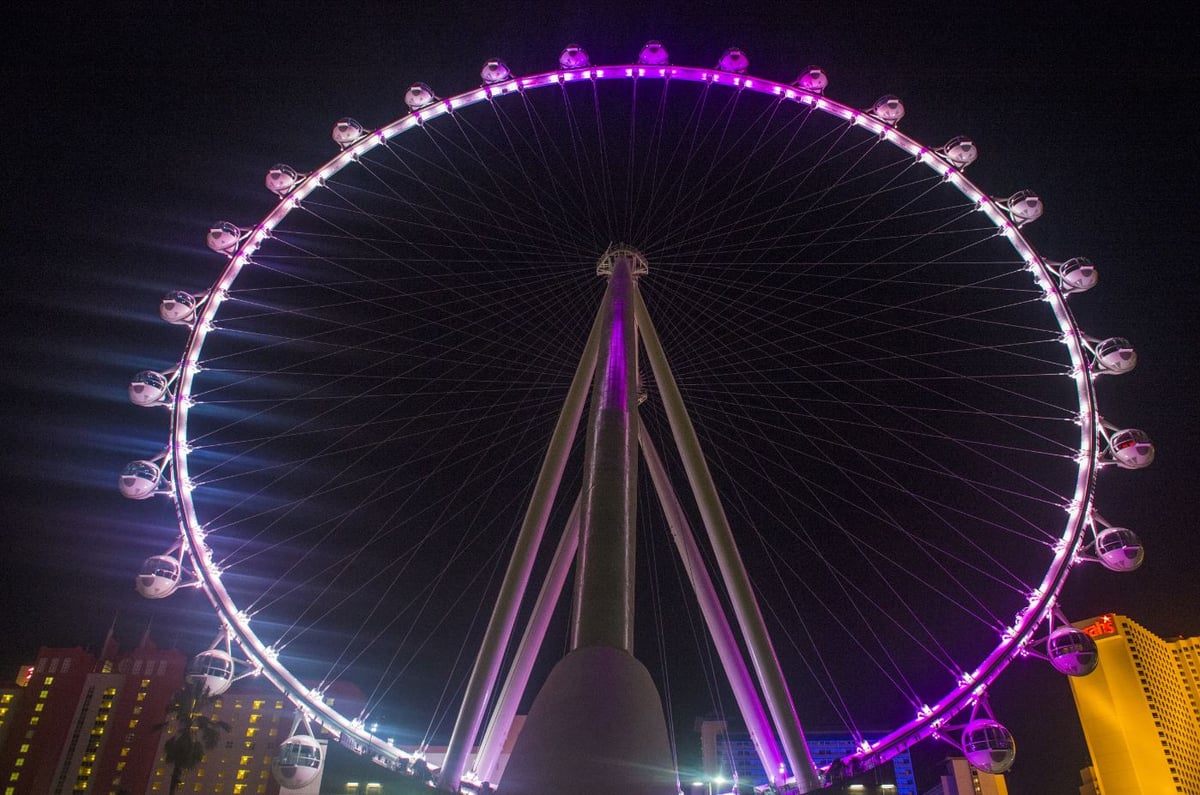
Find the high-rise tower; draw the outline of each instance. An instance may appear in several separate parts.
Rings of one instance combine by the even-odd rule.
[[[1123,615],[1109,614],[1075,624],[1095,639],[1101,660],[1096,671],[1085,677],[1072,677],[1070,682],[1091,757],[1099,791],[1106,795],[1160,795],[1164,793],[1200,793],[1200,706],[1196,705],[1200,689],[1200,637],[1163,639]]]

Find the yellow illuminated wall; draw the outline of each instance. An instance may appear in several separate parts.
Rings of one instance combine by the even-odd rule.
[[[1170,793],[1200,794],[1200,709],[1197,705],[1200,659],[1200,637],[1164,640],[1125,616],[1110,614],[1075,624],[1096,639],[1100,660],[1097,670],[1086,677],[1071,677],[1071,686],[1093,764],[1099,791],[1105,795],[1166,795]]]

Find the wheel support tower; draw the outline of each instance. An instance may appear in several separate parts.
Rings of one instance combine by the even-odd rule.
[[[457,791],[496,682],[580,420],[589,382],[591,389],[582,489],[557,548],[476,757],[471,777],[476,782],[490,781],[574,555],[576,566],[570,652],[556,665],[535,700],[503,774],[504,795],[540,795],[551,792],[669,795],[678,789],[661,698],[644,665],[633,656],[638,451],[640,447],[669,526],[741,712],[766,771],[791,770],[802,792],[822,786],[810,757],[776,657],[697,438],[636,282],[648,270],[643,256],[628,248],[612,248],[601,258],[598,274],[608,277],[608,287],[560,415],[464,697],[439,778],[440,787]],[[638,413],[638,341],[644,346],[688,479],[719,566],[754,672],[752,676],[701,556],[683,508]]]

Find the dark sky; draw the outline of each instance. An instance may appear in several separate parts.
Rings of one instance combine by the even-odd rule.
[[[1048,208],[1028,236],[1048,256],[1089,255],[1102,269],[1101,287],[1071,303],[1083,327],[1098,336],[1127,335],[1140,351],[1137,371],[1099,387],[1105,414],[1151,433],[1159,460],[1145,473],[1103,473],[1102,502],[1110,519],[1139,531],[1149,552],[1143,569],[1122,579],[1088,568],[1070,584],[1065,602],[1075,616],[1122,611],[1161,635],[1200,635],[1200,608],[1190,455],[1200,443],[1192,411],[1197,387],[1196,238],[1195,57],[1188,21],[1151,8],[1109,12],[1107,7],[999,4],[987,13],[962,4],[875,6],[800,2],[785,4],[661,3],[638,9],[603,4],[359,3],[69,5],[6,23],[3,47],[7,140],[2,198],[4,246],[2,411],[5,575],[0,586],[8,631],[0,655],[5,671],[31,656],[38,645],[95,645],[115,615],[135,635],[151,615],[128,586],[139,557],[124,546],[143,521],[115,492],[116,472],[130,457],[129,435],[148,432],[131,421],[124,385],[162,332],[153,303],[206,257],[201,238],[211,220],[262,216],[262,173],[274,161],[314,164],[329,155],[329,127],[343,114],[377,125],[402,115],[402,91],[419,79],[445,94],[474,86],[482,60],[500,54],[518,73],[548,70],[562,45],[579,41],[598,63],[624,61],[651,37],[665,41],[678,63],[707,65],[730,43],[749,52],[753,73],[787,82],[811,62],[831,75],[830,97],[864,108],[884,92],[900,95],[909,110],[901,129],[926,142],[968,133],[984,152],[970,176],[996,196],[1032,187]],[[1086,753],[1065,682],[1042,668],[1021,665],[995,689],[994,704],[1017,731],[1020,757],[1009,783],[1015,793],[1050,795],[1072,792]],[[176,611],[155,634],[188,638],[203,632]]]

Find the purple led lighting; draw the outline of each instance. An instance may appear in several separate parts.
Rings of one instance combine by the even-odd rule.
[[[625,298],[619,297],[614,299],[607,360],[604,373],[604,381],[600,406],[601,410],[616,409],[624,412],[627,407],[627,385],[628,375],[625,362],[624,317]]]

